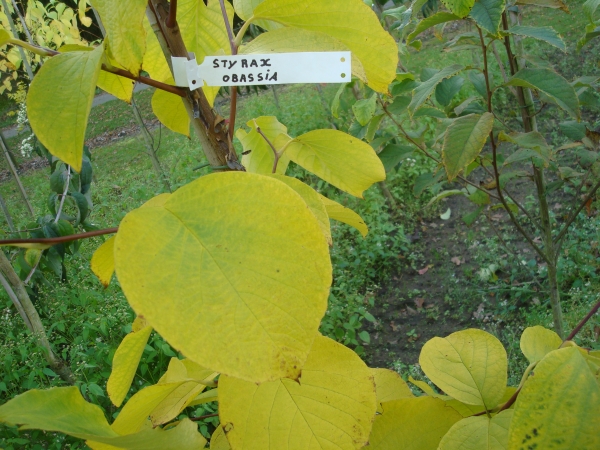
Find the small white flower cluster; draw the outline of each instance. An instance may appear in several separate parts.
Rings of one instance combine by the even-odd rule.
[[[20,147],[20,151],[23,157],[28,158],[30,157],[34,149],[35,137],[32,131],[28,132],[26,137],[21,140]],[[17,128],[19,132],[23,131],[28,127],[29,123],[27,116],[26,105],[24,102],[19,104],[19,109],[17,115]]]

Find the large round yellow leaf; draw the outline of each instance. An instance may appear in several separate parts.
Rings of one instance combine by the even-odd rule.
[[[332,273],[327,244],[317,221],[300,196],[285,184],[271,177],[255,174],[230,172],[205,176],[187,185],[161,201],[133,211],[122,220],[115,242],[115,263],[118,279],[131,306],[171,344],[190,359],[209,369],[255,382],[263,382],[283,377],[298,378],[314,339],[326,307]]]
[[[523,353],[530,363],[538,362],[547,354],[561,347],[562,340],[556,333],[541,326],[527,327],[523,333],[520,340],[520,346]]]
[[[444,338],[435,337],[426,343],[421,352],[419,361],[424,372],[435,384],[449,395],[462,402],[475,405],[482,405],[489,410],[497,406],[506,391],[507,375],[507,359],[506,352],[500,341],[492,335],[481,330],[469,329],[454,333]]]
[[[506,410],[489,419],[487,416],[474,416],[463,419],[455,424],[442,439],[439,446],[439,450],[506,450],[508,441],[508,431],[514,410]]]
[[[553,351],[538,363],[533,374],[526,382],[517,399],[513,418],[511,422],[508,443],[508,450],[532,449],[573,450],[597,450],[600,446],[600,388],[578,348],[570,347]]]
[[[91,109],[103,54],[103,46],[101,45],[92,51],[79,51],[60,54],[50,59],[42,66],[31,84],[27,97],[27,112],[31,127],[36,136],[49,152],[66,163],[71,165],[75,171],[81,172],[84,140],[89,114]]]
[[[318,336],[315,341],[298,382],[288,379],[282,379],[258,385],[230,377],[221,377],[219,381],[219,410],[221,423],[233,450],[284,450],[309,449],[314,450],[329,449],[350,450],[362,448],[367,442],[376,408],[376,397],[371,371],[354,352],[329,338]]]
[[[441,439],[452,426],[462,418],[454,409],[447,407],[442,400],[425,396],[423,397],[400,399],[382,404],[383,414],[377,416],[374,423],[368,446],[368,450],[436,450]]]
[[[398,59],[398,50],[396,42],[382,27],[375,13],[361,0],[265,0],[253,10],[254,19],[272,20],[285,26],[299,28],[310,31],[315,31],[326,34],[347,46],[362,64],[370,87],[375,91],[384,93],[388,91],[388,86],[395,78]]]

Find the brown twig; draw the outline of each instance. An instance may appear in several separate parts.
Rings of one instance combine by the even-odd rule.
[[[237,107],[237,87],[233,85],[230,89],[231,103],[230,107],[229,130],[229,137],[233,142],[235,126]],[[236,55],[238,50],[232,30],[229,21],[226,9],[224,0],[219,0],[224,21],[230,43],[231,53],[232,55]]]
[[[168,16],[166,22],[167,27],[172,28],[176,25],[177,5],[177,0],[170,0],[170,7]]]
[[[566,341],[574,340],[573,339],[591,318],[600,308],[600,301],[599,301],[580,322],[572,331],[569,335],[565,340]]]
[[[80,239],[85,239],[109,234],[113,234],[118,231],[118,227],[98,230],[77,234],[52,238],[41,238],[19,239],[14,239],[0,240],[0,246],[6,245],[25,244],[45,244],[54,245],[62,243],[74,241]]]
[[[214,414],[202,415],[204,416],[194,417],[190,418],[191,421],[199,421],[203,420],[207,418],[215,417],[219,415],[218,413],[212,413]]]
[[[577,209],[573,213],[563,227],[554,241],[555,243],[559,243],[564,237],[570,226],[590,199],[592,198],[598,189],[600,189],[600,181],[598,181],[589,192]]]

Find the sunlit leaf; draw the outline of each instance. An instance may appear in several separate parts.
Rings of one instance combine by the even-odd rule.
[[[514,450],[525,448],[532,448],[562,450],[591,450],[600,448],[600,387],[588,367],[578,348],[570,347],[551,352],[538,363],[533,374],[526,382],[516,401],[513,418],[510,426],[508,450]]]
[[[369,87],[378,92],[387,93],[388,85],[394,80],[398,58],[398,50],[394,39],[382,28],[376,15],[371,9],[360,0],[330,0],[326,2],[319,0],[266,0],[254,9],[254,18],[270,20],[277,22],[285,26],[324,33],[346,45],[359,60],[362,64],[367,78]],[[297,13],[302,10],[302,14]]]
[[[107,390],[109,397],[115,406],[119,407],[125,398],[129,390],[145,347],[152,330],[152,326],[146,326],[142,330],[128,334],[119,345],[113,358],[112,365],[112,370],[107,383]]]
[[[249,133],[242,129],[237,129],[236,136],[242,144],[244,152],[249,152],[242,156],[242,163],[248,172],[264,174],[271,174],[273,170],[274,160],[274,154],[272,149],[265,138],[266,137],[275,147],[278,152],[281,152],[283,148],[292,138],[287,135],[287,127],[279,122],[275,116],[263,116],[246,122],[251,129]],[[290,161],[286,151],[281,156],[278,162],[277,169],[277,174],[285,174]],[[257,130],[258,127],[265,137],[263,137]]]
[[[40,69],[31,84],[27,97],[27,112],[31,127],[36,136],[49,152],[71,166],[77,172],[81,171],[84,141],[88,118],[92,105],[104,48],[100,46],[93,51],[64,53],[50,58]]]
[[[427,397],[418,397],[394,400],[382,404],[383,414],[376,416],[369,442],[368,450],[437,450],[440,440],[452,426],[462,418],[454,409],[445,406],[443,401],[435,398]]]
[[[475,3],[475,0],[442,0],[442,3],[453,13],[462,18],[466,17]]]
[[[330,199],[319,194],[325,206],[329,218],[335,220],[345,223],[357,229],[364,238],[368,233],[368,228],[361,216],[356,213],[352,210]]]
[[[171,130],[189,137],[190,119],[181,97],[177,95],[170,93],[160,89],[156,89],[152,97],[151,103],[152,109],[154,113],[161,123]],[[166,83],[173,84],[173,80],[169,79]]]
[[[335,130],[324,129],[309,132],[298,137],[288,145],[286,152],[291,160],[333,185],[361,199],[363,192],[374,183],[385,179],[385,168],[370,145],[348,134]]]
[[[219,425],[212,434],[210,444],[210,450],[231,450],[229,443],[221,425]]]
[[[490,419],[486,416],[468,417],[454,424],[448,432],[442,439],[439,446],[439,450],[506,450],[508,441],[508,430],[513,414],[513,410],[505,410]]]
[[[415,397],[408,385],[400,376],[397,372],[387,369],[381,369],[377,368],[370,371],[373,373],[375,383],[378,407],[378,412],[382,412],[380,404],[386,402],[403,398]]]
[[[367,442],[376,408],[376,395],[370,370],[353,351],[328,338],[319,336],[315,341],[298,382],[288,379],[282,379],[258,385],[230,377],[221,377],[219,383],[219,409],[220,419],[233,450],[249,448],[274,449],[283,450],[296,448],[301,443],[315,449],[335,448],[342,450],[361,449]]]
[[[0,29],[0,47],[4,46],[5,45],[10,41],[11,37],[11,35],[5,30],[1,28]]]
[[[110,284],[111,279],[114,272],[114,245],[115,237],[111,237],[104,242],[94,253],[91,259],[90,265],[93,272],[98,278],[102,284],[106,287]]]
[[[472,114],[455,119],[450,126],[446,129],[442,152],[442,159],[450,182],[465,168],[477,158],[483,148],[488,137],[493,128],[494,118],[493,114],[487,112],[482,115]]]
[[[325,310],[331,282],[331,266],[327,246],[317,220],[297,193],[274,178],[255,174],[226,172],[205,176],[181,188],[160,204],[140,208],[129,213],[121,222],[115,245],[115,262],[118,279],[133,309],[142,316],[172,345],[188,358],[209,369],[256,382],[271,380],[286,376],[297,379]],[[240,340],[238,336],[252,336],[252,340]]]
[[[163,82],[169,79],[173,76],[163,53],[162,49],[156,36],[150,25],[149,20],[145,18],[143,24],[146,34],[146,51],[143,58],[142,67],[144,71],[148,72],[151,78]]]
[[[424,372],[436,385],[449,395],[464,403],[476,405],[484,405],[488,410],[495,407],[502,398],[506,390],[507,374],[507,359],[506,352],[499,340],[489,333],[474,328],[462,331],[456,332],[444,338],[435,337],[426,343],[422,349],[419,361]]]
[[[520,347],[523,353],[530,363],[538,362],[542,359],[549,353],[561,347],[562,340],[556,333],[541,326],[527,327],[522,334],[520,341]]]
[[[111,0],[91,0],[91,4],[99,13],[109,39],[108,47],[111,55],[121,66],[133,74],[138,76],[145,50],[145,34],[143,24],[148,1],[142,0],[115,1]]]

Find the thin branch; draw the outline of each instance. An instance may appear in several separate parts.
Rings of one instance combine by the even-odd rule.
[[[569,341],[574,339],[574,338],[585,325],[591,318],[600,308],[600,300],[580,322],[573,330],[565,340],[565,341]]]
[[[37,260],[35,264],[32,268],[25,280],[23,282],[25,285],[29,285],[28,284],[35,273],[41,261],[43,253],[41,251],[38,256]]]
[[[555,244],[559,243],[565,236],[570,226],[587,203],[594,195],[600,187],[600,182],[599,180],[588,193],[588,194],[576,210],[570,217],[561,230],[558,235],[554,240]]]
[[[177,12],[177,0],[170,0],[170,4],[169,13],[166,22],[167,27],[172,28],[177,24],[176,18]]]
[[[207,418],[215,417],[219,415],[218,413],[213,413],[215,414],[210,414],[197,417],[193,417],[189,419],[192,421],[199,421],[203,420]]]
[[[231,101],[230,109],[229,128],[229,137],[233,142],[235,126],[237,109],[237,86],[232,86],[230,91]],[[219,0],[220,2],[221,9],[230,44],[231,52],[232,55],[236,55],[238,50],[235,38],[229,22],[228,15],[226,9],[224,0]]]
[[[45,244],[54,245],[74,241],[80,239],[85,239],[109,234],[113,234],[118,231],[118,227],[98,230],[77,234],[52,238],[42,238],[20,239],[16,239],[0,240],[0,246],[6,245],[25,244]]]
[[[258,125],[257,126],[256,121],[254,121],[254,123],[256,127],[256,131],[260,134],[270,147],[272,150],[274,154],[274,162],[272,170],[272,173],[276,173],[277,167],[281,154],[277,152],[276,148],[274,146],[268,138],[262,131]]]
[[[70,182],[71,171],[71,167],[72,166],[68,165],[67,173],[67,177],[64,190],[61,199],[57,213],[54,221],[55,225],[58,221],[60,217],[68,191]]]
[[[0,270],[0,282],[6,291],[9,297],[13,303],[26,325],[31,332],[35,332],[33,326],[26,312],[14,291],[9,283],[4,276]]]

